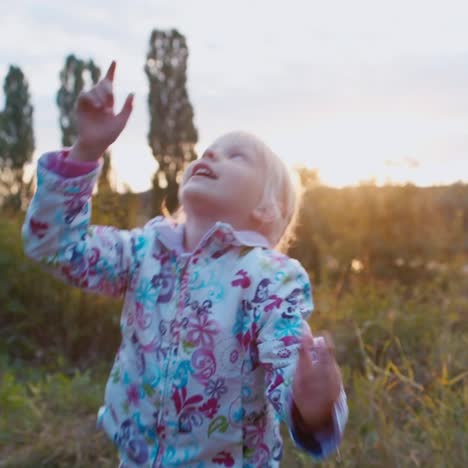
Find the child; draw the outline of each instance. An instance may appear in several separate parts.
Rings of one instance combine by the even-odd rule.
[[[99,157],[123,130],[131,113],[133,95],[129,95],[120,113],[114,115],[112,87],[116,62],[112,63],[104,79],[89,92],[81,94],[77,103],[78,142],[69,150],[43,155],[38,163],[37,191],[28,210],[22,232],[27,255],[43,264],[54,274],[73,285],[114,296],[126,295],[121,320],[122,340],[105,390],[105,404],[99,411],[98,422],[118,447],[122,467],[277,467],[283,451],[278,423],[285,421],[296,444],[319,459],[337,449],[348,414],[339,370],[330,346],[324,338],[313,338],[305,320],[313,308],[309,278],[299,263],[272,249],[284,236],[296,210],[297,202],[290,178],[282,162],[263,143],[250,134],[238,132],[227,134],[215,141],[198,160],[187,166],[178,194],[186,219],[182,225],[157,216],[142,228],[124,232],[111,227],[89,226],[91,196],[100,168]]]

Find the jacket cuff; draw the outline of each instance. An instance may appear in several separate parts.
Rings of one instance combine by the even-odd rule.
[[[89,173],[98,168],[99,164],[98,162],[86,162],[70,160],[68,157],[70,151],[69,147],[57,152],[48,153],[44,161],[46,169],[53,172],[58,175],[65,178],[69,178],[81,176]]]
[[[84,164],[88,165],[91,163],[78,163],[69,161],[65,161],[63,156],[59,157],[59,152],[44,153],[39,159],[37,166],[37,187],[39,191],[44,186],[47,190],[74,197],[80,197],[86,195],[91,196],[93,190],[99,176],[100,171],[102,167],[102,161],[97,163],[93,163],[94,169],[88,170],[85,174],[74,176],[63,176],[57,173],[60,170],[61,174],[65,164]]]
[[[339,396],[333,407],[332,416],[333,420],[332,431],[329,430],[317,431],[313,433],[306,433],[294,423],[294,417],[295,405],[292,399],[289,401],[290,425],[290,434],[294,442],[298,447],[317,458],[325,458],[337,449],[341,441],[348,416],[348,409],[346,399],[346,395],[342,387]]]

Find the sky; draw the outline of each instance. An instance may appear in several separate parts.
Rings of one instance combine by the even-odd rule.
[[[199,133],[198,154],[216,138],[227,131],[242,129],[258,134],[288,165],[316,168],[323,182],[337,187],[372,180],[380,184],[409,182],[419,185],[443,184],[468,180],[468,4],[465,0],[391,0],[321,0],[239,0],[235,2],[208,0],[109,0],[72,2],[68,0],[16,0],[12,3],[0,0],[4,5],[0,19],[0,80],[4,79],[10,64],[20,66],[28,79],[33,103],[37,158],[41,153],[60,148],[60,134],[55,96],[59,86],[59,72],[67,55],[73,53],[83,59],[92,58],[104,71],[113,58],[118,64],[115,80],[116,107],[120,106],[129,92],[136,92],[134,111],[126,128],[112,148],[112,162],[117,183],[138,191],[148,189],[156,164],[147,143],[149,116],[147,104],[148,82],[143,69],[151,30],[176,28],[186,36],[190,54],[188,64],[188,92],[195,111],[195,124]],[[0,110],[5,103],[0,92]]]

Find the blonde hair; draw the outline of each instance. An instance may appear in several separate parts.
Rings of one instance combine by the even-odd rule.
[[[266,237],[272,248],[285,253],[294,239],[294,232],[297,225],[300,205],[302,199],[303,189],[297,174],[288,168],[284,162],[261,140],[256,136],[246,131],[236,131],[231,133],[250,139],[258,156],[262,158],[265,169],[264,191],[258,207],[268,213],[267,220],[260,224],[260,233]],[[185,222],[185,213],[182,205],[172,214],[164,209],[163,214],[172,218],[175,222],[180,223]]]
[[[263,159],[265,167],[265,179],[263,195],[259,206],[268,213],[268,221],[262,224],[261,229],[274,248],[283,252],[287,250],[294,238],[294,231],[296,227],[298,219],[298,215],[303,191],[301,186],[299,177],[289,169],[283,161],[262,141],[252,135],[258,152]]]

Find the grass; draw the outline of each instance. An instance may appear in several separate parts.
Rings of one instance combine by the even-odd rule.
[[[333,334],[348,396],[350,419],[339,453],[320,464],[326,467],[468,467],[468,402],[466,349],[468,344],[468,278],[458,266],[435,274],[431,278],[408,287],[392,281],[378,282],[355,275],[347,290],[338,294],[332,287],[322,286],[316,289],[315,296],[318,307],[311,320],[312,330],[328,329]],[[118,465],[114,448],[103,434],[95,430],[96,412],[102,401],[108,363],[79,371],[62,362],[62,371],[30,367],[23,362],[4,357],[0,362],[0,467],[114,467]],[[307,456],[295,450],[286,435],[285,453],[282,466],[289,468],[310,466],[314,464]]]
[[[0,460],[0,467],[74,467],[117,466],[117,461],[113,448],[103,433],[96,431],[96,411],[102,401],[104,376],[94,376],[89,372],[81,373],[76,370],[72,376],[59,372],[42,375],[36,370],[32,371],[21,368],[12,370],[3,370],[0,388],[0,406],[6,409],[4,417],[0,420],[0,439],[1,443]]]

